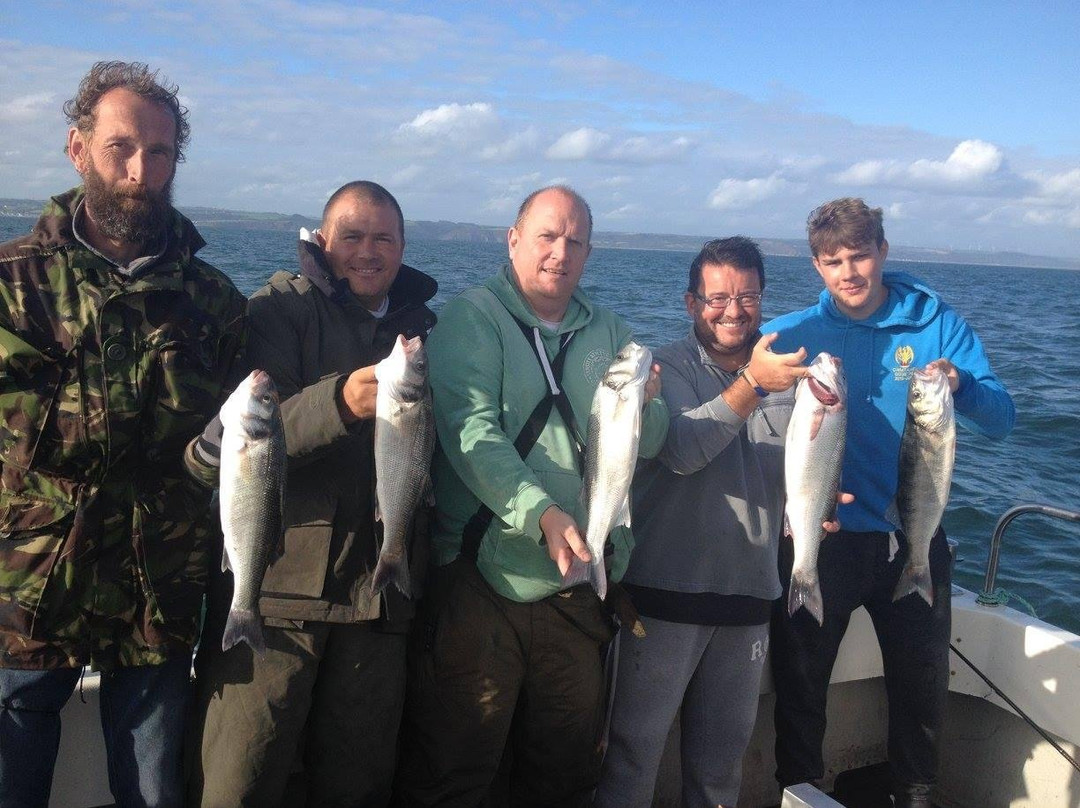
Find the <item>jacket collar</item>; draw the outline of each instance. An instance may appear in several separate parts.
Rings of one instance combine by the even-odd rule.
[[[298,243],[300,274],[307,279],[330,300],[345,308],[358,308],[367,311],[352,293],[346,280],[334,278],[322,249],[317,242],[301,237]],[[435,296],[439,287],[436,280],[425,273],[402,263],[390,289],[388,315],[406,306],[425,303]]]
[[[39,249],[54,250],[82,246],[74,234],[74,213],[85,197],[84,187],[80,185],[62,194],[50,198],[33,230]],[[161,256],[154,263],[155,267],[178,262],[185,267],[196,252],[205,246],[205,242],[192,222],[173,208],[172,220],[168,228],[168,242]]]

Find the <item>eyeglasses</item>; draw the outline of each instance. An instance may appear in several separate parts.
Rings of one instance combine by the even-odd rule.
[[[731,302],[735,301],[740,308],[747,309],[753,309],[759,307],[762,299],[762,293],[747,293],[732,297],[722,295],[706,298],[693,292],[690,292],[694,298],[710,308],[721,310],[726,309]]]

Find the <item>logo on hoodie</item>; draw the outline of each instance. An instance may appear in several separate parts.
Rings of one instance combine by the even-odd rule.
[[[915,371],[912,365],[914,358],[914,353],[913,348],[909,345],[902,345],[896,349],[894,356],[897,366],[893,368],[894,381],[909,381]]]

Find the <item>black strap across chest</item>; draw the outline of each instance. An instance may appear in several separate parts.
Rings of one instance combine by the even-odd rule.
[[[521,458],[525,459],[535,445],[547,424],[552,407],[558,410],[575,443],[577,464],[580,472],[583,461],[585,444],[570,403],[561,386],[561,382],[566,355],[575,332],[566,333],[561,340],[559,349],[554,359],[549,362],[538,327],[530,326],[511,314],[526,341],[532,348],[545,378],[548,388],[546,394],[536,405],[512,444]],[[476,561],[481,542],[495,514],[486,504],[482,504],[463,528],[460,557]]]

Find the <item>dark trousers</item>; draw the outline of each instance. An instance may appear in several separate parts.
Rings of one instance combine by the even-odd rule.
[[[190,676],[190,660],[184,656],[159,665],[120,668],[101,675],[100,713],[106,751],[110,789],[118,805],[128,808],[151,806],[179,808],[183,800],[182,775],[182,742]],[[78,684],[82,669],[30,670],[1,669],[0,674],[0,806],[7,808],[43,808],[48,805],[61,731],[60,712]]]
[[[404,701],[406,635],[380,631],[375,623],[341,624],[311,622],[292,628],[264,625],[266,653],[258,657],[244,642],[222,653],[219,632],[206,633],[196,661],[195,705],[188,740],[188,805],[206,808],[271,808],[282,804],[298,759],[303,761],[303,794],[289,794],[290,805],[379,807],[388,804],[396,759],[399,722]]]
[[[823,778],[822,744],[826,727],[826,696],[833,665],[852,611],[864,605],[872,620],[881,650],[888,703],[888,758],[897,789],[934,784],[948,687],[951,602],[951,560],[944,532],[940,528],[931,543],[930,565],[934,588],[933,608],[917,595],[909,595],[893,603],[892,596],[907,554],[907,544],[899,532],[900,548],[892,562],[888,560],[888,533],[841,531],[824,539],[817,562],[824,605],[824,622],[821,627],[804,608],[788,617],[787,598],[794,553],[791,538],[784,537],[780,545],[779,560],[784,592],[775,609],[771,629],[771,656],[776,692],[775,712],[777,779],[782,786]]]
[[[510,806],[587,806],[599,777],[600,757],[599,741],[604,707],[602,649],[615,632],[592,588],[585,584],[534,603],[517,603],[495,593],[471,562],[459,560],[437,571],[422,608],[415,652],[410,658],[410,679],[405,718],[403,764],[398,771],[397,790],[402,806],[478,806],[486,803],[502,761],[507,769]]]

